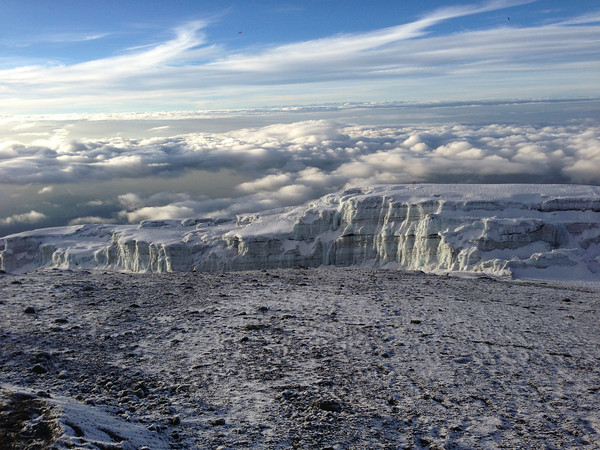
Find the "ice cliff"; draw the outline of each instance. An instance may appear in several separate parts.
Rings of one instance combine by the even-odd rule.
[[[303,266],[307,267],[364,265],[379,267],[416,269],[431,272],[479,272],[491,275],[557,279],[600,280],[600,187],[575,185],[430,185],[386,185],[357,188],[325,196],[309,205],[238,216],[230,219],[197,219],[145,221],[138,225],[88,225],[43,229],[6,236],[0,242],[0,267],[8,272],[30,271],[40,267],[87,268],[134,271],[214,271]]]

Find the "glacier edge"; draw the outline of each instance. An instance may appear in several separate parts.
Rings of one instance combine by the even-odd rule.
[[[475,272],[495,276],[580,280],[600,280],[600,187],[573,185],[425,185],[384,185],[355,188],[326,196],[308,205],[224,218],[144,221],[138,225],[117,225],[95,224],[34,230],[7,236],[0,240],[0,268],[8,272],[28,272],[42,267],[98,269],[142,272],[246,270],[302,266],[308,267],[365,265],[375,267],[400,268],[430,272]]]

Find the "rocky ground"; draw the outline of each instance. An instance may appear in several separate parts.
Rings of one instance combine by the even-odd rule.
[[[600,287],[577,287],[547,283],[452,278],[411,272],[358,269],[291,269],[215,274],[191,273],[149,274],[94,273],[51,270],[24,275],[0,274],[0,448],[259,448],[600,448]]]

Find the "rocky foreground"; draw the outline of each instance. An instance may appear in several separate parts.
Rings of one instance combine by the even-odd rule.
[[[0,274],[0,441],[4,448],[235,448],[280,448],[600,448],[600,288],[544,283],[451,278],[411,272],[357,269],[290,269],[214,274],[195,273],[129,274],[47,270],[25,275]]]

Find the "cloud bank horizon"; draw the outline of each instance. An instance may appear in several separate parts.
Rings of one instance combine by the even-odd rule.
[[[598,102],[567,101],[496,105],[496,116],[505,116],[506,111],[521,111],[520,122],[514,114],[512,122],[450,121],[446,117],[479,117],[480,110],[491,111],[492,105],[448,106],[444,117],[433,117],[444,107],[408,108],[376,106],[311,108],[268,114],[264,112],[226,119],[219,115],[192,119],[193,114],[159,119],[136,115],[112,120],[14,121],[2,124],[6,129],[22,133],[30,141],[6,140],[0,146],[0,190],[3,214],[0,218],[0,235],[43,226],[88,223],[135,223],[147,219],[223,216],[302,204],[328,193],[354,186],[393,183],[568,183],[600,185],[600,120],[588,117],[598,108]],[[118,136],[87,138],[74,136],[80,133],[105,133],[105,128],[124,127],[126,122],[131,129]],[[399,125],[403,116],[417,115],[421,123]],[[557,120],[531,123],[530,114],[548,119],[557,115]],[[205,127],[217,130],[228,126],[228,130],[197,132],[189,130]],[[378,120],[380,124],[358,123],[353,113],[367,121]],[[239,126],[245,123],[255,124],[256,120],[268,122],[260,126]],[[33,128],[49,130],[29,136]],[[576,118],[562,120],[565,113]]]

